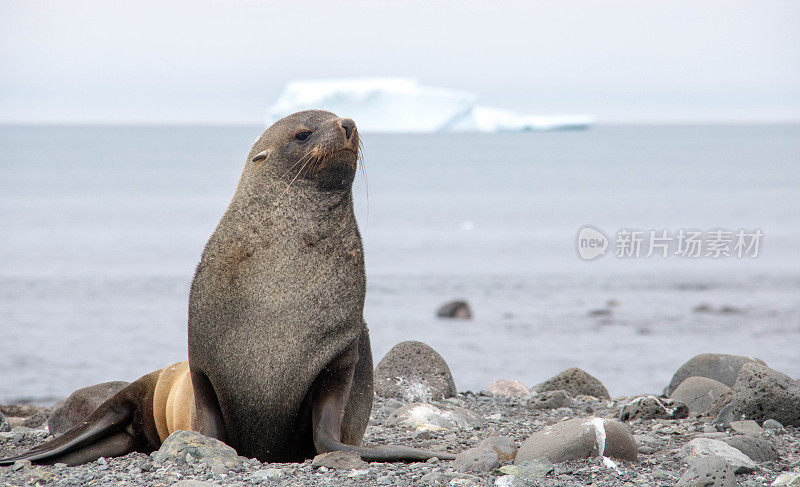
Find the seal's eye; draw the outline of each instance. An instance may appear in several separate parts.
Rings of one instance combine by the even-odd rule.
[[[295,135],[295,138],[300,141],[304,141],[310,136],[312,132],[308,131],[302,131],[304,132],[300,132]]]

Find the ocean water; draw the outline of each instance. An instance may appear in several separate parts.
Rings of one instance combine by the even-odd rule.
[[[496,378],[517,379],[531,386],[568,367],[578,365],[602,380],[613,395],[660,392],[680,364],[699,352],[753,355],[795,378],[800,377],[800,126],[708,126],[600,126],[584,132],[363,136],[366,176],[356,181],[357,216],[364,236],[368,281],[365,315],[371,330],[376,363],[396,342],[413,339],[429,343],[448,360],[459,390],[481,390]],[[186,310],[189,285],[202,248],[231,197],[249,146],[260,132],[260,127],[0,127],[0,403],[51,402],[82,386],[106,380],[130,380],[186,357]],[[615,257],[613,238],[619,230],[760,230],[763,234],[757,258]],[[589,262],[577,257],[576,232],[587,223],[613,237],[608,255]],[[455,297],[470,301],[475,319],[465,322],[436,319],[436,307]],[[693,308],[707,303],[713,312],[693,312]],[[735,312],[717,312],[726,305]]]

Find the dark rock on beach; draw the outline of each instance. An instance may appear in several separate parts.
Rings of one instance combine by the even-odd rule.
[[[440,354],[426,344],[416,341],[405,341],[394,346],[378,364],[374,371],[375,393],[382,397],[399,399],[409,402],[417,401],[426,402],[453,397],[456,393],[456,387],[448,365]]]
[[[468,320],[472,318],[472,312],[469,303],[463,300],[455,300],[443,304],[437,311],[436,315],[440,318],[448,318]]]
[[[740,368],[746,363],[754,362],[764,364],[760,360],[749,357],[723,354],[707,353],[695,356],[680,367],[673,376],[664,394],[670,396],[680,383],[689,377],[706,377],[717,381],[729,387],[732,387],[737,377]]]
[[[547,391],[531,396],[528,400],[526,404],[529,407],[537,409],[555,409],[565,407],[571,407],[574,403],[572,398],[565,390],[555,390],[553,391]]]
[[[773,419],[784,425],[800,426],[800,385],[790,377],[761,364],[749,363],[743,366],[733,387],[731,404],[734,412],[747,418],[762,422],[768,419]]]
[[[716,399],[730,390],[729,386],[710,378],[693,376],[686,378],[677,386],[670,396],[671,399],[685,403],[691,413],[704,413]]]
[[[581,369],[576,367],[572,367],[561,372],[555,376],[533,387],[536,392],[541,392],[561,390],[565,391],[574,397],[578,395],[586,395],[601,398],[609,399],[610,395],[604,385],[596,378]]]
[[[51,434],[58,436],[64,433],[82,421],[106,400],[128,385],[128,382],[120,381],[113,381],[98,384],[78,389],[67,398],[56,404],[47,421]]]
[[[773,443],[765,438],[761,438],[744,435],[737,435],[722,440],[727,444],[742,452],[755,462],[760,463],[777,460],[781,457],[774,447]]]
[[[621,421],[660,419],[682,419],[688,417],[689,409],[684,403],[670,399],[660,398],[652,395],[635,398],[623,407],[619,417]]]
[[[719,457],[711,455],[698,458],[692,462],[688,469],[679,480],[677,484],[678,487],[736,487],[737,483],[734,472],[730,465],[723,459]]]

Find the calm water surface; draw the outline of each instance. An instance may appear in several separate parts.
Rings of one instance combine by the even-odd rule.
[[[698,352],[721,352],[756,356],[796,378],[800,374],[800,126],[603,127],[585,132],[465,135],[364,135],[367,182],[356,181],[357,212],[365,243],[368,278],[366,312],[376,360],[402,339],[425,340],[449,362],[459,389],[480,390],[495,378],[517,379],[532,385],[570,366],[582,367],[602,380],[613,395],[660,392],[680,364]],[[130,380],[186,357],[186,303],[192,274],[202,249],[231,196],[250,144],[262,130],[258,127],[5,127],[0,129],[0,401],[53,401],[84,385],[108,380]],[[757,259],[615,258],[612,254],[588,263],[578,259],[575,248],[576,231],[588,223],[613,236],[619,229],[662,230],[760,229],[765,234]],[[439,321],[433,316],[438,305],[451,298],[468,298],[476,316],[471,322]],[[735,306],[736,313],[696,313],[694,306]],[[594,316],[610,300],[617,302],[610,315]]]

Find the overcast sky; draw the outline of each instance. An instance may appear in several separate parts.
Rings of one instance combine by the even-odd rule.
[[[0,0],[0,122],[264,123],[267,107],[276,99],[287,81],[299,78],[386,76],[416,77],[424,84],[476,92],[480,103],[537,114],[587,112],[601,121],[741,121],[800,120],[800,1],[666,1],[440,2],[326,1],[245,2],[165,1],[72,1]]]

